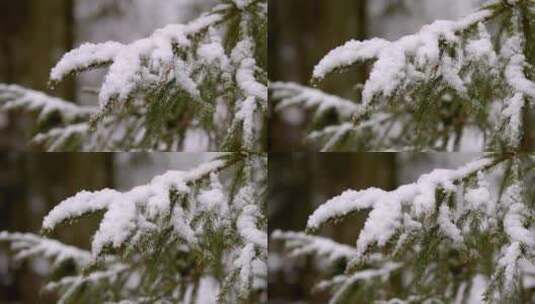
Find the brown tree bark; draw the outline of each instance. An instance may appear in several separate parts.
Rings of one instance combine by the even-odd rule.
[[[72,48],[74,37],[73,0],[20,0],[16,1],[3,1],[0,5],[0,83],[14,83],[41,91],[70,100],[74,100],[75,94],[74,80],[68,80],[54,91],[49,90],[47,86],[50,70],[66,51]],[[0,150],[28,150],[27,143],[31,135],[33,128],[31,121],[28,116],[20,113],[11,113],[9,117],[9,125],[5,128],[0,130]]]
[[[269,5],[269,55],[270,61],[268,73],[271,81],[293,81],[305,85],[309,83],[314,66],[332,49],[351,39],[357,39],[361,40],[367,38],[367,0],[356,1],[300,0],[270,0]],[[303,151],[304,130],[286,124],[276,112],[271,117],[269,146],[271,151]],[[366,68],[360,67],[339,75],[334,75],[325,80],[320,86],[323,90],[355,100],[359,99],[359,93],[352,89],[354,85],[366,79]]]

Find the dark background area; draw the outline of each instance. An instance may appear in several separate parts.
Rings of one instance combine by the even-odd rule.
[[[50,93],[52,92],[47,86],[50,70],[61,56],[73,47],[75,29],[73,5],[75,0],[19,0],[15,1],[3,0],[0,3],[0,83],[14,83],[38,90]],[[4,126],[0,126],[0,151],[8,149],[13,150],[26,150],[26,138],[31,135],[34,127],[28,116],[20,113],[8,113],[7,118],[8,123]],[[74,80],[70,79],[61,84],[54,90],[53,95],[69,100],[74,100],[75,94]]]

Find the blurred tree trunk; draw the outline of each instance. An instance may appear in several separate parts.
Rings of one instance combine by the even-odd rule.
[[[332,49],[351,39],[364,40],[367,36],[367,0],[344,1],[278,0],[270,0],[269,5],[269,54],[270,62],[268,71],[270,80],[275,81],[294,81],[305,85],[309,83],[314,66]],[[304,137],[303,130],[285,124],[278,115],[273,115],[270,132],[270,147],[277,151],[292,151],[303,150],[301,141]],[[366,70],[363,66],[343,74],[330,76],[326,81],[321,84],[321,88],[328,92],[333,92],[354,100],[358,100],[358,93],[351,88],[357,83],[362,82],[366,79]]]
[[[61,56],[73,46],[74,35],[73,0],[18,0],[16,1],[0,1],[0,83],[16,83],[33,89],[51,92],[47,88],[50,70]],[[27,116],[18,114],[9,114],[9,125],[0,131],[0,149],[25,150],[27,141],[31,134],[32,126]],[[61,85],[53,94],[69,100],[74,100],[75,90],[74,81],[70,80]]]

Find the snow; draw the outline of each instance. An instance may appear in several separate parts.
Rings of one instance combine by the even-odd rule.
[[[507,234],[513,242],[517,242],[528,246],[535,249],[535,231],[526,229],[524,226],[524,221],[527,221],[527,216],[528,212],[525,206],[521,203],[515,203],[510,206],[508,211],[504,218],[504,229]]]
[[[40,144],[46,144],[49,152],[59,151],[67,141],[74,136],[87,134],[89,130],[89,125],[86,123],[77,123],[79,124],[74,124],[63,127],[59,127],[51,129],[45,133],[40,133],[35,136],[32,140],[33,143]]]
[[[120,264],[114,264],[108,269],[100,271],[93,272],[83,276],[69,276],[65,277],[58,281],[51,282],[46,285],[44,289],[48,291],[56,290],[66,288],[66,291],[62,293],[62,295],[58,303],[65,303],[65,299],[67,299],[79,288],[83,286],[88,283],[91,283],[95,284],[101,281],[105,281],[114,282],[118,277],[122,273],[128,270],[127,266]]]
[[[238,258],[234,262],[234,266],[240,270],[239,275],[239,280],[240,284],[239,291],[241,295],[246,295],[249,291],[251,282],[253,275],[252,263],[255,257],[254,245],[250,243],[245,246],[242,250]]]
[[[321,115],[330,110],[334,110],[343,118],[349,118],[359,110],[359,106],[354,102],[332,95],[328,94],[316,89],[310,88],[294,83],[275,82],[270,84],[270,88],[273,92],[272,96],[273,99],[282,101],[276,105],[275,110],[280,111],[284,110],[292,106],[303,104],[306,109],[310,109],[317,108],[317,115]]]
[[[509,85],[513,87],[517,92],[520,92],[532,98],[535,98],[535,83],[527,79],[524,73],[525,58],[524,55],[517,54],[511,58],[509,63],[506,68],[505,73],[506,78]]]
[[[329,302],[331,304],[339,303],[346,291],[353,286],[356,282],[370,280],[374,278],[388,278],[391,274],[393,272],[401,267],[399,263],[388,262],[379,269],[370,269],[356,272],[352,274],[348,275],[340,275],[335,277],[331,280],[320,283],[317,288],[321,290],[324,289],[329,288],[334,285],[341,285],[337,290]]]
[[[242,239],[259,247],[267,250],[267,237],[266,233],[261,230],[257,228],[257,224],[258,220],[261,215],[260,211],[257,206],[253,205],[247,205],[243,210],[237,220],[236,225],[239,233]]]
[[[201,45],[197,51],[197,56],[202,60],[203,60],[209,64],[214,64],[219,62],[223,68],[229,65],[229,59],[226,55],[225,51],[220,41],[217,40],[210,43]]]
[[[130,201],[122,197],[117,197],[108,207],[101,222],[98,230],[93,237],[92,244],[92,249],[93,257],[96,258],[103,252],[105,246],[109,245],[115,248],[119,248],[131,237],[133,232],[137,227],[135,219],[136,217],[136,206],[133,201]]]
[[[220,182],[218,176],[214,173],[210,174],[211,185],[209,190],[205,190],[200,193],[197,198],[200,206],[201,210],[212,211],[216,211],[221,214],[226,214],[228,211],[228,207],[227,200],[223,192],[223,188]]]
[[[342,217],[359,210],[371,208],[378,199],[387,192],[377,188],[369,188],[363,191],[347,190],[341,194],[329,200],[318,208],[309,218],[307,224],[307,228],[316,229],[323,223],[331,219]]]
[[[242,131],[243,147],[251,151],[254,149],[255,137],[255,122],[256,120],[255,113],[257,109],[257,102],[254,97],[251,96],[243,101],[239,102],[236,106],[239,110],[236,112],[235,119],[236,122],[242,122]]]
[[[243,9],[249,5],[252,1],[253,0],[232,0],[232,1],[236,6],[239,9]]]
[[[38,111],[39,115],[38,120],[43,121],[53,113],[57,113],[67,121],[72,121],[77,118],[83,117],[87,117],[96,112],[96,108],[79,106],[67,101],[55,97],[49,96],[41,92],[29,89],[16,85],[10,85],[0,84],[0,99],[5,101],[1,108],[7,110],[21,108],[25,108],[31,111]]]
[[[256,258],[252,263],[253,280],[252,284],[252,288],[256,290],[264,289],[267,287],[268,267],[264,261],[258,258]]]
[[[267,101],[268,92],[266,86],[258,82],[255,77],[256,63],[253,54],[253,43],[248,38],[239,42],[233,50],[231,56],[232,62],[238,66],[238,70],[236,72],[236,80],[240,88],[246,96],[252,96],[262,101]]]
[[[464,198],[467,204],[468,209],[476,211],[480,210],[486,212],[491,210],[486,210],[492,200],[491,195],[489,191],[489,184],[484,180],[484,176],[478,173],[478,187],[468,189],[465,194]]]
[[[484,298],[485,294],[484,293],[487,287],[487,278],[481,274],[477,274],[473,279],[472,282],[472,286],[468,295],[468,299],[467,299],[466,303],[471,304],[477,304],[484,303]]]
[[[448,56],[443,56],[440,67],[440,71],[443,78],[450,87],[456,91],[462,96],[465,96],[468,91],[465,85],[463,80],[459,75],[461,68],[460,63],[455,61],[454,59]]]
[[[15,259],[20,260],[24,260],[30,257],[44,257],[52,260],[54,266],[58,266],[67,260],[71,260],[80,268],[82,268],[89,264],[91,260],[91,256],[89,252],[75,247],[66,245],[54,240],[39,237],[39,236],[29,233],[9,233],[4,231],[0,233],[0,242],[11,242],[11,248],[17,252]]]
[[[201,95],[199,90],[195,81],[191,78],[192,70],[191,66],[185,62],[181,60],[176,60],[175,65],[175,77],[177,86],[182,89],[195,99],[199,100]]]
[[[451,216],[452,216],[450,208],[446,205],[442,205],[439,210],[438,222],[440,229],[446,236],[452,240],[454,245],[458,246],[463,242],[463,238],[460,230],[451,220]]]
[[[322,79],[326,77],[326,75],[340,68],[350,66],[356,63],[374,59],[379,55],[382,50],[390,45],[390,42],[379,38],[375,38],[365,41],[360,41],[352,40],[345,43],[345,44],[330,51],[314,68],[313,74],[315,78]]]
[[[521,254],[520,242],[513,242],[510,246],[506,248],[505,252],[498,262],[499,265],[504,268],[504,275],[505,291],[509,292],[513,291],[516,282],[515,278],[518,274],[518,269],[517,264],[520,257],[522,253]]]
[[[494,161],[489,158],[483,158],[471,162],[457,169],[436,169],[430,173],[421,176],[417,182],[401,186],[395,190],[389,191],[373,188],[359,191],[349,190],[321,205],[309,218],[307,224],[307,229],[316,230],[327,221],[336,219],[360,210],[372,209],[357,241],[357,255],[362,256],[371,244],[376,243],[381,247],[385,245],[403,225],[403,216],[402,210],[406,210],[413,217],[418,218],[431,215],[436,207],[436,191],[441,189],[448,193],[453,193],[456,189],[455,182],[493,165]],[[459,240],[458,230],[453,230],[450,222],[445,222],[446,216],[450,213],[443,209],[440,219],[442,231],[455,241]]]
[[[58,82],[62,80],[67,76],[72,73],[85,70],[91,67],[96,66],[103,65],[111,63],[117,54],[124,49],[124,45],[120,43],[112,41],[97,44],[89,43],[84,43],[77,48],[66,53],[63,57],[50,72],[50,79],[54,82]]]
[[[111,189],[105,189],[97,192],[81,191],[74,196],[63,201],[58,205],[52,209],[44,219],[41,227],[45,230],[54,230],[56,226],[70,219],[81,217],[81,216],[108,208],[121,193]]]
[[[482,58],[486,58],[490,65],[493,66],[497,63],[497,55],[492,44],[491,37],[487,30],[485,25],[481,21],[478,25],[479,39],[475,40],[470,40],[466,47],[466,52],[467,58],[476,61]]]
[[[348,260],[355,256],[356,256],[356,251],[353,247],[335,242],[327,238],[311,236],[301,232],[285,232],[277,230],[272,233],[272,239],[277,240],[282,240],[286,242],[286,246],[290,251],[290,255],[294,257],[300,257],[306,255],[316,255],[319,257],[324,257],[329,261],[333,263],[340,259],[344,258]]]
[[[206,303],[207,304],[216,304],[217,300],[218,292],[220,288],[218,281],[212,277],[209,276],[201,278],[199,284],[197,293],[196,302],[194,303],[202,304]],[[188,301],[184,301],[184,303],[192,303],[194,302]]]
[[[505,102],[504,109],[501,114],[506,123],[504,133],[505,131],[505,137],[507,141],[511,146],[516,147],[520,144],[522,135],[522,123],[523,109],[525,105],[524,97],[522,93],[516,93],[515,95]]]
[[[344,124],[336,126],[332,126],[325,128],[322,132],[334,132],[333,136],[331,137],[321,149],[321,152],[328,152],[338,143],[350,132],[353,130],[355,130],[355,126],[351,123],[344,123]],[[312,133],[310,136],[311,137],[317,134],[316,133]]]

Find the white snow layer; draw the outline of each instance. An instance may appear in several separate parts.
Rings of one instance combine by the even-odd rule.
[[[79,106],[67,101],[55,97],[49,96],[41,92],[29,89],[16,85],[10,85],[0,84],[0,100],[6,101],[0,108],[7,110],[21,108],[25,108],[31,111],[38,111],[39,115],[38,119],[42,121],[48,117],[53,113],[56,113],[67,121],[71,121],[80,117],[85,117],[95,113],[97,109],[90,107]]]
[[[349,118],[358,111],[359,107],[356,103],[333,95],[328,94],[316,89],[306,87],[295,83],[276,82],[270,84],[270,89],[273,90],[273,98],[282,101],[276,105],[275,110],[280,111],[292,106],[303,104],[305,108],[310,109],[317,108],[318,115],[321,115],[330,110],[334,110],[343,118]]]
[[[286,246],[290,251],[290,255],[296,257],[307,255],[316,255],[319,257],[325,257],[329,262],[334,262],[342,258],[350,259],[355,256],[357,252],[353,247],[335,242],[327,238],[307,235],[306,233],[298,232],[284,232],[277,230],[272,233],[272,239],[286,241]]]

